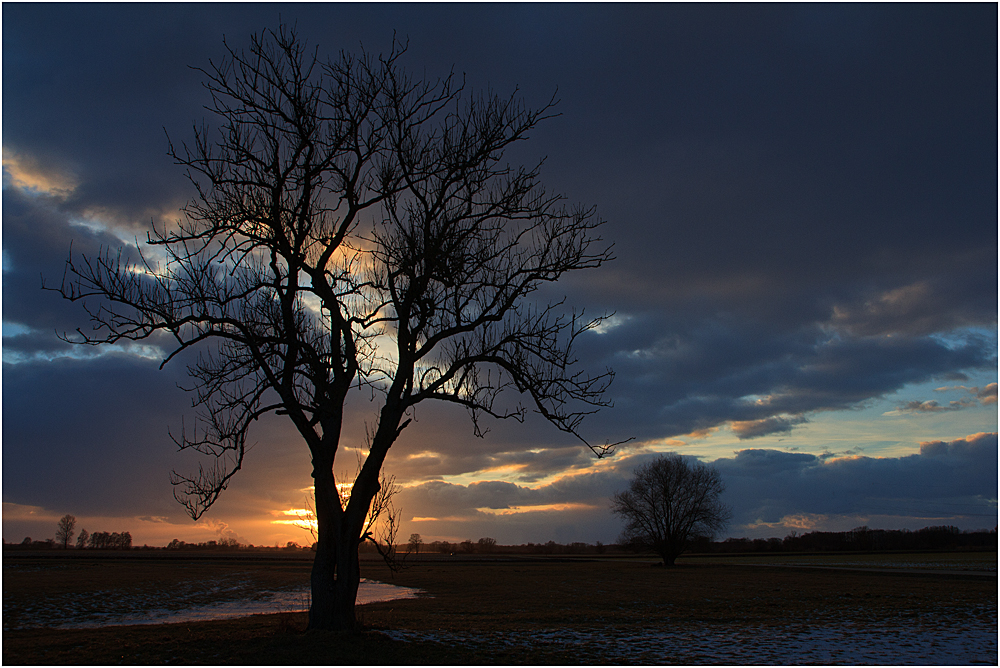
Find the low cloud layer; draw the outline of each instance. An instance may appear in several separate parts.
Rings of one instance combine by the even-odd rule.
[[[748,527],[759,526],[774,530],[783,527],[804,529],[803,518],[813,517],[812,528],[831,525],[831,518],[840,518],[839,523],[879,524],[881,528],[893,528],[890,517],[909,529],[940,524],[957,524],[966,527],[987,527],[996,523],[997,511],[996,475],[997,465],[997,433],[980,433],[946,443],[940,441],[921,443],[919,454],[893,458],[877,458],[853,455],[827,457],[770,450],[743,450],[716,462],[727,484],[726,499],[735,509],[734,523]]]
[[[965,528],[987,528],[996,523],[997,507],[995,471],[997,467],[997,433],[980,433],[950,442],[921,442],[919,454],[884,459],[854,455],[817,455],[765,449],[745,449],[711,463],[720,470],[726,487],[723,499],[735,512],[727,535],[782,537],[791,531],[844,530],[863,525],[879,528],[919,528],[947,523]],[[558,534],[569,540],[587,540],[588,535],[609,542],[617,538],[621,523],[609,512],[609,496],[626,486],[633,470],[658,455],[646,453],[621,458],[589,473],[569,476],[537,489],[507,482],[487,481],[465,485],[436,481],[407,487],[400,495],[408,530],[455,540],[492,536],[502,542],[521,541],[543,542]]]
[[[913,400],[904,403],[894,410],[886,413],[886,415],[901,415],[909,413],[936,413],[954,411],[981,406],[997,405],[997,383],[989,383],[984,388],[960,386],[936,388],[936,392],[961,391],[967,394],[961,398],[949,401],[944,405],[935,400]]]

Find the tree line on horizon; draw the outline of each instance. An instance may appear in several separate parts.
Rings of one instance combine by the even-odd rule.
[[[132,548],[132,537],[129,531],[119,532],[96,532],[92,534],[82,528],[74,545],[76,549],[111,549],[128,550]],[[75,534],[76,518],[70,514],[66,514],[58,521],[55,539],[34,540],[30,537],[25,537],[19,545],[25,547],[45,549],[59,547],[64,550],[70,548],[72,539]]]
[[[951,525],[925,527],[918,530],[901,529],[897,530],[874,529],[864,526],[841,532],[814,531],[803,534],[793,530],[783,538],[729,538],[719,541],[703,536],[692,538],[686,552],[690,554],[723,554],[746,553],[856,551],[869,552],[910,550],[997,549],[997,529],[962,530]],[[420,534],[413,533],[407,543],[395,546],[409,554],[422,552],[445,554],[568,554],[642,553],[649,550],[645,545],[623,538],[614,544],[576,542],[561,544],[551,540],[544,543],[501,545],[492,537],[459,541],[436,540],[426,544]],[[273,546],[244,544],[232,537],[195,543],[174,539],[165,546],[133,546],[131,532],[89,532],[82,528],[74,544],[76,549],[117,549],[220,550],[268,549],[316,551],[316,544],[303,546],[293,541]],[[27,536],[18,544],[3,542],[4,546],[37,549],[69,548],[75,532],[76,518],[68,514],[59,520],[55,539],[35,540]]]
[[[865,552],[919,550],[986,549],[997,550],[997,529],[962,530],[951,525],[925,527],[917,530],[902,529],[896,530],[874,529],[864,526],[841,532],[815,531],[803,534],[792,531],[783,538],[728,538],[722,541],[694,541],[691,551],[712,553],[860,551]]]

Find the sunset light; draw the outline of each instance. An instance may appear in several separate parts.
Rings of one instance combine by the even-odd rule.
[[[518,506],[506,508],[477,508],[476,510],[480,512],[492,515],[511,515],[538,512],[556,512],[570,510],[597,510],[599,507],[583,503],[557,503],[553,504],[545,504],[529,506]]]
[[[2,275],[4,664],[503,665],[997,665],[998,410],[998,3],[5,3],[3,7]]]
[[[526,293],[519,319],[548,304],[563,304],[552,315],[605,320],[573,339],[571,374],[615,373],[599,408],[574,401],[579,439],[548,422],[515,383],[494,399],[498,415],[523,407],[523,422],[476,413],[479,436],[462,401],[423,401],[408,408],[381,471],[395,478],[399,541],[419,532],[425,541],[494,538],[501,544],[618,541],[622,529],[608,501],[646,461],[670,451],[720,468],[733,517],[721,538],[781,538],[789,531],[831,531],[860,526],[914,531],[929,525],[988,530],[997,524],[997,423],[995,34],[979,35],[994,6],[855,7],[487,6],[402,6],[376,18],[365,7],[316,5],[292,11],[308,53],[337,54],[360,43],[383,54],[404,25],[410,42],[398,65],[432,77],[464,72],[469,90],[511,91],[529,109],[559,99],[508,157],[512,165],[543,163],[537,185],[607,222],[590,233],[612,246],[615,259],[541,283]],[[161,38],[181,8],[79,6],[52,24],[52,6],[5,6],[7,69],[3,170],[4,540],[49,537],[54,521],[70,512],[90,531],[129,531],[138,545],[230,539],[262,546],[310,540],[313,457],[291,413],[280,407],[249,421],[240,471],[197,522],[175,500],[170,471],[192,477],[215,461],[174,441],[215,433],[197,421],[187,367],[221,354],[208,339],[177,353],[171,328],[101,346],[76,346],[63,340],[100,335],[87,315],[103,308],[98,298],[69,303],[58,292],[70,256],[78,269],[104,249],[134,264],[140,252],[165,269],[165,246],[145,244],[150,225],[175,231],[197,191],[164,150],[192,144],[193,120],[205,118],[215,142],[219,119],[208,112],[200,67],[219,60],[222,34],[237,49],[276,19],[265,6],[186,8],[203,28],[176,40]],[[383,296],[380,326],[365,330],[372,357],[344,399],[335,468],[338,492],[345,498],[376,429],[398,355],[391,297]],[[392,232],[390,210],[362,206],[347,244],[335,246],[323,271],[373,290],[386,255],[375,235]],[[460,292],[494,242],[455,253],[439,268],[458,271],[462,281],[428,273],[433,289],[410,315],[424,342],[463,298],[467,317],[485,304],[488,280],[477,294]],[[499,333],[481,331],[450,340],[416,360],[416,387],[438,377],[449,354]],[[328,338],[333,320],[315,288],[297,295],[303,311]],[[328,227],[348,210],[333,178],[321,203]],[[445,17],[481,31],[474,44],[439,38]],[[251,372],[226,390],[238,406],[256,378]],[[315,260],[326,244],[317,226],[303,242]],[[484,366],[481,383],[511,381],[507,370]],[[136,42],[148,50],[143,77],[133,77]],[[598,458],[585,444],[621,443],[613,454]],[[217,278],[231,275],[241,255],[231,252]],[[260,394],[260,409],[280,400],[270,388]],[[119,25],[143,26],[124,42]],[[148,283],[150,272],[133,267],[131,277]],[[303,393],[311,386],[306,373],[293,380]],[[58,404],[59,420],[39,411]],[[913,152],[914,127],[924,143]]]

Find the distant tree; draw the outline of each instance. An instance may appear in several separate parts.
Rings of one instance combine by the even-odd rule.
[[[88,545],[90,534],[86,529],[81,529],[80,533],[77,539],[76,548],[81,549],[86,548]]]
[[[673,566],[677,557],[688,547],[692,538],[699,536],[714,536],[724,528],[732,514],[719,498],[725,487],[717,470],[702,463],[689,461],[679,455],[671,454],[662,456],[637,468],[627,490],[616,493],[612,498],[611,510],[626,520],[621,541],[654,550],[663,560],[664,565]]]
[[[21,545],[31,545],[33,541],[31,537],[25,537],[21,543]]]
[[[496,549],[497,542],[494,538],[488,537],[483,537],[478,540],[477,545],[477,550],[481,553],[492,553]]]
[[[132,548],[132,537],[129,531],[112,533],[104,532],[95,532],[90,536],[89,543],[90,547],[96,549],[116,549],[127,550]]]
[[[174,474],[175,495],[195,520],[215,502],[244,463],[249,430],[268,412],[289,417],[310,451],[319,542],[313,566],[309,629],[353,630],[360,573],[358,545],[375,537],[366,518],[384,483],[380,472],[391,447],[412,420],[413,407],[426,400],[446,401],[468,409],[477,436],[482,415],[523,420],[530,408],[601,455],[615,446],[590,444],[580,433],[581,420],[603,406],[612,371],[589,375],[575,367],[574,342],[603,321],[536,299],[542,286],[577,270],[595,268],[612,259],[611,247],[597,235],[602,222],[589,207],[567,207],[562,196],[546,192],[539,180],[539,167],[511,166],[504,154],[553,113],[554,102],[530,109],[514,95],[468,94],[454,77],[426,81],[412,78],[399,63],[405,48],[395,42],[386,56],[344,54],[325,62],[285,26],[253,36],[247,51],[227,47],[223,59],[202,70],[216,127],[197,127],[191,144],[170,145],[170,154],[185,170],[197,193],[176,226],[152,229],[147,240],[167,261],[157,264],[141,246],[126,253],[105,248],[95,257],[70,257],[59,292],[70,301],[84,300],[94,330],[71,340],[93,346],[153,338],[171,346],[164,364],[194,347],[204,352],[189,368],[201,428],[179,434],[177,443],[214,459],[194,476]],[[379,396],[380,407],[363,462],[344,504],[334,474],[348,392],[363,386]],[[512,392],[526,398],[524,404],[496,400]]]
[[[69,542],[74,534],[74,530],[76,523],[76,518],[68,514],[62,517],[57,524],[56,537],[56,542],[62,545],[64,549],[68,548]]]
[[[410,535],[408,542],[409,552],[419,554],[420,549],[423,542],[422,538],[419,533],[414,533]]]

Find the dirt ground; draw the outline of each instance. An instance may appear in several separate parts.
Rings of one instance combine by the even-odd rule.
[[[375,561],[363,564],[363,577],[424,590],[423,597],[360,606],[358,615],[368,631],[357,635],[305,632],[306,613],[262,615],[237,620],[88,629],[17,629],[19,617],[44,600],[53,611],[85,592],[125,597],[163,597],[163,592],[180,593],[178,605],[224,596],[252,596],[254,591],[307,584],[309,562],[244,562],[224,560],[11,560],[4,556],[3,664],[122,663],[350,664],[490,664],[604,663],[708,664],[712,663],[939,664],[997,663],[997,577],[931,573],[879,572],[703,563],[667,569],[637,560],[577,561],[419,561],[395,575]]]

